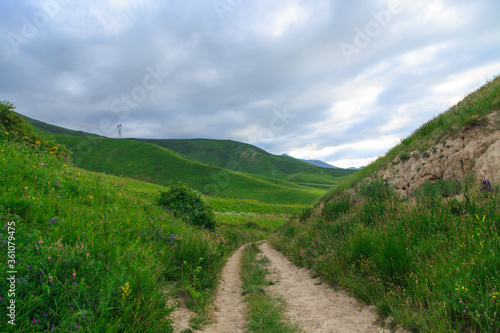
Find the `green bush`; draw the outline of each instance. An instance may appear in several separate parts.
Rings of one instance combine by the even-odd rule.
[[[406,153],[403,153],[399,154],[399,157],[401,161],[405,161],[410,159],[410,154],[405,152]]]
[[[161,192],[158,201],[159,205],[173,211],[172,212],[176,215],[186,219],[186,222],[193,225],[204,227],[210,229],[214,229],[216,225],[215,216],[212,208],[203,201],[200,193],[192,189],[181,183],[177,183],[170,186],[169,190]]]

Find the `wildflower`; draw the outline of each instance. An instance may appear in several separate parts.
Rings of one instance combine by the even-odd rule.
[[[41,145],[41,143],[38,139],[37,141],[35,141],[36,146],[37,145]]]
[[[53,278],[49,273],[49,277],[48,277],[51,283],[53,283]]]
[[[89,253],[88,251],[86,254],[87,259],[88,258],[90,254]]]
[[[50,256],[46,258],[48,259],[46,260],[49,260],[50,262],[51,258]]]
[[[89,195],[88,198],[92,200],[94,197],[91,195]]]
[[[77,284],[78,283],[73,281],[71,284],[73,285],[73,286]]]
[[[122,302],[129,296],[131,292],[130,283],[128,282],[124,284],[126,285],[119,287],[121,288],[123,293],[122,294]]]
[[[51,219],[50,222],[51,223],[56,223],[57,221],[57,217],[55,217]]]
[[[40,245],[44,242],[43,241],[42,238],[40,236],[40,240],[36,243]]]
[[[68,165],[67,164],[63,164],[63,167],[68,167]]]
[[[76,275],[76,271],[74,271],[72,275],[74,278],[75,278],[77,274]]]

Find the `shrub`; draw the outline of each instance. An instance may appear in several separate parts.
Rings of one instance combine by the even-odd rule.
[[[401,161],[405,161],[410,159],[410,154],[405,152],[406,153],[403,153],[399,154],[399,157]]]
[[[157,203],[161,206],[172,210],[175,215],[186,219],[187,222],[193,225],[204,227],[210,229],[214,229],[216,225],[215,215],[211,207],[204,203],[200,193],[192,189],[181,183],[173,184],[169,187],[169,190],[160,192],[160,196]]]

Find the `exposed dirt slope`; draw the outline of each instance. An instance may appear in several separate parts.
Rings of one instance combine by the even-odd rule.
[[[419,187],[426,181],[432,181],[440,179],[450,179],[461,180],[468,175],[473,175],[478,179],[486,178],[497,184],[500,183],[500,110],[489,115],[486,120],[473,122],[461,130],[453,132],[443,137],[424,152],[416,151],[412,152],[409,159],[403,160],[399,157],[393,160],[389,167],[380,171],[377,176],[388,180],[397,191],[406,192]]]

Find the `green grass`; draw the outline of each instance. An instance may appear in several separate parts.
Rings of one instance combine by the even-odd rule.
[[[413,156],[429,153],[447,135],[453,135],[465,127],[481,126],[490,113],[500,109],[500,78],[497,77],[446,112],[423,125],[396,147],[367,167],[348,177],[321,199],[321,208],[318,204],[314,211],[305,209],[299,215],[299,219],[277,228],[270,241],[296,263],[313,269],[333,286],[347,289],[353,296],[375,305],[377,311],[382,317],[391,316],[394,325],[402,325],[414,332],[500,332],[500,260],[500,196],[498,184],[486,179],[479,181],[470,177],[461,182],[445,180],[425,184],[419,189],[411,189],[415,195],[402,197],[393,192],[392,188],[382,180],[376,180],[376,174],[397,158],[404,163]]]
[[[378,312],[384,316],[391,315],[395,321],[415,332],[498,332],[500,328],[500,297],[498,293],[500,286],[500,205],[500,194],[493,184],[489,190],[484,190],[482,184],[466,183],[460,185],[459,191],[464,199],[460,201],[446,196],[449,192],[442,192],[443,185],[429,183],[412,198],[401,198],[389,189],[366,191],[367,187],[375,188],[384,184],[375,182],[358,188],[357,192],[343,197],[333,205],[325,205],[321,213],[304,223],[293,222],[278,228],[271,241],[296,263],[313,269],[332,285],[346,289],[358,298],[375,305]]]
[[[268,273],[266,266],[269,261],[267,257],[263,256],[257,260],[257,255],[263,252],[259,249],[257,244],[253,243],[244,248],[241,259],[241,273],[243,285],[243,294],[245,295],[248,306],[247,322],[246,326],[249,332],[258,332],[281,333],[300,332],[298,325],[291,323],[289,319],[285,317],[284,313],[285,307],[284,301],[277,296],[266,292],[265,287],[273,283],[265,278]]]
[[[205,164],[258,175],[268,177],[276,177],[276,179],[285,180],[297,183],[306,184],[321,184],[324,186],[330,186],[337,183],[337,178],[351,174],[355,171],[351,170],[343,169],[327,169],[315,166],[302,161],[285,156],[281,156],[273,155],[263,150],[251,145],[239,142],[228,140],[190,139],[174,139],[164,140],[142,139],[134,139],[139,141],[152,143],[175,151]]]
[[[172,331],[168,315],[173,310],[165,305],[171,295],[182,295],[192,309],[203,316],[207,314],[224,261],[236,247],[249,240],[257,239],[253,231],[243,232],[233,226],[221,224],[215,232],[193,227],[155,204],[160,186],[85,171],[68,164],[60,149],[38,136],[31,136],[30,127],[19,121],[6,104],[1,104],[3,115],[16,121],[2,122],[2,137],[0,141],[0,217],[2,228],[0,239],[2,258],[0,269],[4,272],[15,270],[15,295],[7,291],[11,288],[6,279],[0,281],[0,316],[7,319],[7,305],[13,298],[16,302],[16,326],[12,326],[5,320],[1,320],[0,331],[32,332],[47,331],[104,331],[109,332]],[[16,263],[7,261],[8,248],[12,259],[15,254]]]
[[[171,332],[172,328],[168,316],[173,308],[165,306],[170,299],[181,298],[194,313],[193,328],[199,328],[208,319],[216,286],[227,257],[243,243],[264,238],[287,218],[287,205],[265,204],[249,200],[234,201],[218,198],[201,198],[206,203],[211,202],[217,206],[216,225],[213,231],[189,225],[185,214],[178,217],[157,205],[160,193],[168,189],[160,185],[87,171],[74,166],[67,159],[66,150],[36,133],[14,113],[12,104],[0,104],[2,115],[0,142],[0,247],[1,258],[0,269],[4,272],[11,271],[8,260],[9,241],[15,244],[15,296],[8,292],[10,285],[6,279],[0,280],[0,317],[7,318],[7,306],[13,298],[16,302],[16,327],[1,320],[0,331],[25,332],[55,331],[122,332],[154,331]],[[252,222],[239,220],[241,216],[249,217]],[[226,203],[230,205],[231,215],[224,208]]]
[[[0,186],[0,219],[3,227],[12,221],[15,227],[16,265],[16,298],[17,311],[16,332],[49,330],[53,325],[61,331],[75,331],[79,327],[86,331],[117,331],[124,332],[170,330],[170,322],[166,319],[171,309],[164,307],[168,297],[163,291],[173,286],[176,294],[183,294],[192,309],[199,312],[207,311],[225,259],[241,243],[253,238],[252,234],[224,225],[212,232],[190,226],[146,198],[138,196],[127,188],[127,181],[85,171],[71,166],[50,154],[25,145],[1,141],[0,148],[2,155],[0,162],[1,177]],[[2,295],[0,315],[5,318],[5,309],[9,299],[7,281],[2,278],[0,290],[5,291]],[[7,242],[2,247],[1,271],[8,271],[6,258]],[[8,241],[8,228],[2,228],[0,242]],[[13,330],[2,321],[1,331]],[[127,282],[130,287],[128,294],[121,289]]]
[[[180,181],[204,194],[217,197],[248,199],[258,199],[263,202],[289,204],[311,204],[323,194],[324,190],[257,175],[227,170],[198,162],[163,147],[143,142],[95,137],[85,137],[68,135],[54,134],[54,139],[58,142],[65,145],[72,153],[74,164],[88,170],[125,177],[166,186],[171,182]]]

